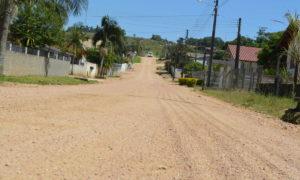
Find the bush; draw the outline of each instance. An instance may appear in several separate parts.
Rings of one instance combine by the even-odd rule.
[[[186,82],[187,86],[190,87],[195,87],[197,83],[197,79],[193,78],[188,78]]]
[[[141,63],[141,58],[139,56],[135,56],[133,62],[134,63]]]
[[[189,78],[179,78],[179,84],[182,85],[187,85],[187,79]]]
[[[197,79],[197,83],[196,84],[200,86],[205,82],[201,79]]]
[[[193,62],[186,64],[184,67],[184,72],[192,72],[201,71],[202,70],[202,66],[203,66],[201,63],[197,62]]]
[[[268,68],[270,69],[266,69],[263,71],[264,75],[276,75],[276,69]]]
[[[126,63],[132,62],[131,61],[130,57],[126,57],[124,60],[125,64]]]
[[[223,50],[216,50],[214,55],[213,58],[216,59],[220,60],[224,59],[225,51]]]
[[[225,66],[221,64],[213,64],[212,67],[214,72],[220,72],[221,68]]]
[[[179,84],[182,85],[187,85],[189,87],[193,87],[197,85],[202,85],[203,81],[202,79],[190,78],[179,78]]]

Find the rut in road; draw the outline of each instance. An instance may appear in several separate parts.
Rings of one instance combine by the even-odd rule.
[[[94,85],[64,86],[32,86],[20,85],[0,86],[0,179],[185,179],[300,179],[300,150],[299,127],[286,124],[277,119],[267,117],[267,116],[234,106],[174,84],[171,80],[165,79],[156,74],[156,61],[152,58],[143,58],[142,63],[135,65],[134,71],[127,73],[120,79],[107,80],[103,83]]]

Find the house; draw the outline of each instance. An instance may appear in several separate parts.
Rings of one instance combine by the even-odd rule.
[[[258,65],[257,66],[258,58],[258,54],[262,49],[263,48],[250,47],[244,46],[240,46],[240,60],[239,67],[240,69],[243,65],[247,72],[248,71],[252,68],[256,68]],[[236,56],[237,45],[228,45],[227,51],[225,56],[227,60],[232,61],[230,64],[234,65],[235,60]]]

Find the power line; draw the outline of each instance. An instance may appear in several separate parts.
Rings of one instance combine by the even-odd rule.
[[[221,3],[220,7],[222,7],[226,5],[230,0],[227,0],[223,1],[223,3]]]
[[[127,15],[121,15],[117,16],[111,15],[111,17],[118,18],[171,18],[186,17],[197,17],[200,15],[131,15],[125,16]],[[88,16],[91,17],[104,17],[101,15],[99,16]],[[207,15],[205,14],[201,15],[203,16]]]

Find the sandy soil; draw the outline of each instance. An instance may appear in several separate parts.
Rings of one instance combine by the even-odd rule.
[[[156,64],[154,59],[144,58],[141,64],[137,65],[134,72],[129,72],[120,79],[109,80],[97,85],[63,86],[42,86],[10,85],[0,86],[0,179],[135,179],[190,179],[194,180],[207,179],[300,179],[300,132],[298,127],[284,123],[277,119],[236,107],[210,97],[194,92],[190,89],[178,86],[156,74]]]

